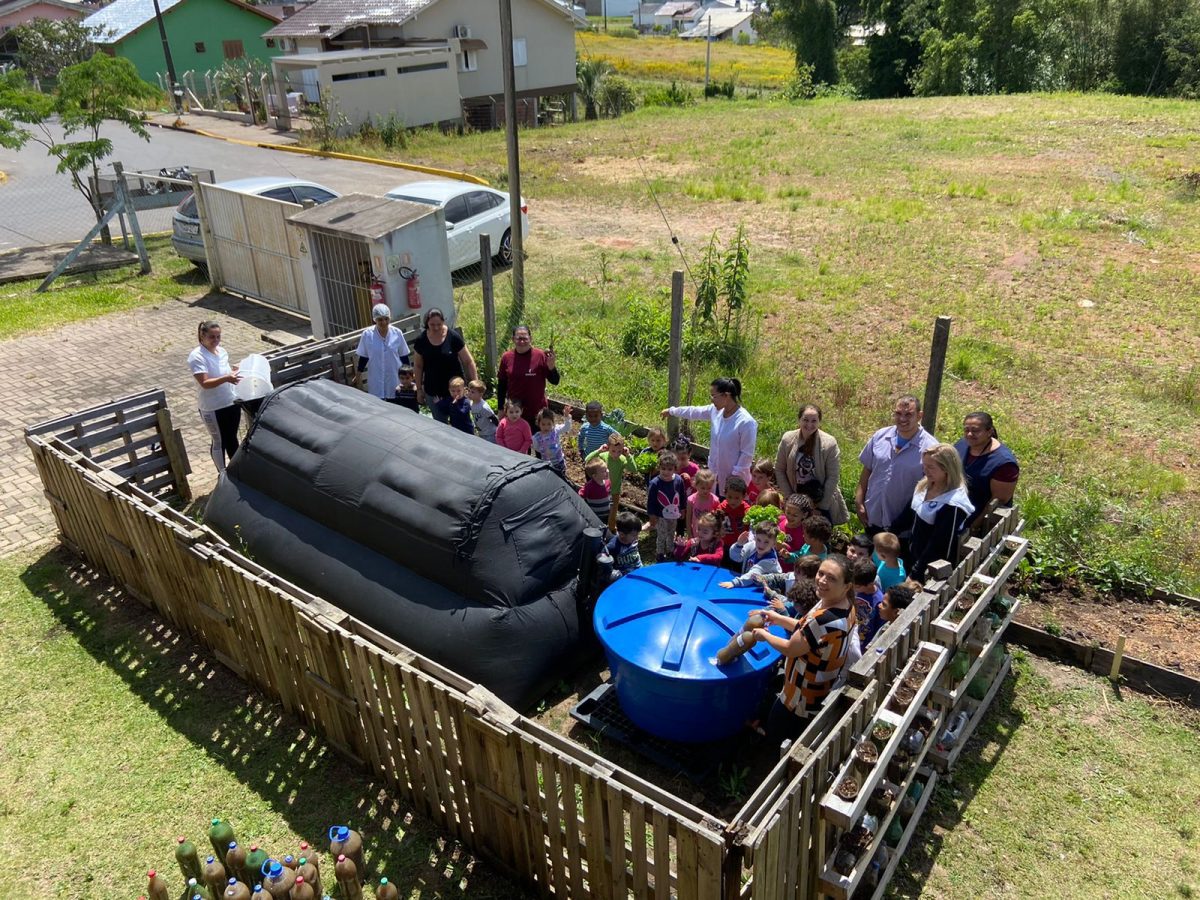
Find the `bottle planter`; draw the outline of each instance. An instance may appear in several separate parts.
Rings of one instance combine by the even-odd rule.
[[[880,752],[882,752],[894,731],[894,726],[884,722],[876,722],[871,730],[871,738]]]
[[[854,757],[856,765],[860,773],[864,775],[869,774],[870,770],[876,765],[879,757],[879,751],[875,744],[869,740],[863,740],[856,747],[854,751]]]
[[[891,700],[891,707],[896,713],[903,714],[906,712],[916,696],[916,690],[902,683],[895,691]]]
[[[845,801],[853,801],[858,795],[860,786],[858,780],[853,776],[847,775],[839,782],[835,791],[836,795],[841,799]]]

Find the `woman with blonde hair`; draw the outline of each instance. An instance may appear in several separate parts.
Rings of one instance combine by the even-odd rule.
[[[953,444],[939,443],[925,450],[921,459],[924,476],[916,486],[910,508],[901,519],[905,528],[911,523],[912,532],[909,544],[909,574],[917,580],[923,582],[927,566],[933,561],[942,560],[957,564],[960,538],[975,509],[969,498],[961,457]]]

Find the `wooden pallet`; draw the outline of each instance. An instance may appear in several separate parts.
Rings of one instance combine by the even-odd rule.
[[[1006,655],[988,692],[981,701],[974,701],[964,694],[964,708],[972,708],[971,715],[954,747],[947,751],[939,751],[935,745],[927,754],[932,765],[939,771],[945,773],[951,769],[974,731],[987,713],[1011,667],[1011,655]],[[946,717],[947,722],[952,718],[952,714]]]
[[[892,851],[888,864],[881,873],[877,887],[871,900],[881,900],[914,833],[928,803],[939,776],[937,772],[926,768],[917,773],[919,777],[924,779],[924,787],[920,797],[896,847]]]

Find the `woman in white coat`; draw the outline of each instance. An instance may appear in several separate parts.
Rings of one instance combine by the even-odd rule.
[[[801,493],[810,497],[819,511],[834,525],[845,524],[849,519],[849,511],[840,490],[840,449],[834,437],[820,429],[822,414],[820,408],[813,403],[801,407],[798,414],[798,428],[783,434],[779,445],[775,467],[775,478],[780,492],[785,499],[793,493]]]
[[[757,422],[741,405],[742,386],[739,378],[723,377],[710,382],[711,405],[704,406],[670,407],[661,411],[663,419],[671,416],[691,420],[708,420],[710,425],[710,444],[708,468],[716,474],[718,493],[724,496],[727,480],[735,475],[750,483],[757,436]]]

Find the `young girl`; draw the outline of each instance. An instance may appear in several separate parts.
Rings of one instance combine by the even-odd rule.
[[[718,511],[710,511],[702,514],[692,521],[696,536],[690,539],[681,537],[675,538],[675,558],[679,561],[687,561],[716,566],[721,566],[724,556],[724,546],[722,539],[724,516]]]
[[[647,447],[639,451],[637,457],[648,453],[655,461],[655,466],[647,472],[647,482],[658,473],[657,461],[660,454],[667,444],[667,436],[663,429],[657,426],[652,426],[647,429],[646,439]]]
[[[810,497],[795,492],[785,500],[784,516],[781,522],[781,531],[784,535],[787,551],[798,551],[805,543],[804,520],[816,511]],[[793,568],[793,564],[790,560],[784,564],[784,572],[790,572]]]
[[[686,490],[690,493],[693,489],[693,479],[700,469],[691,458],[691,441],[683,435],[678,435],[672,443],[671,448],[676,455],[677,463],[677,474],[683,479]]]
[[[715,510],[720,502],[714,492],[716,481],[714,473],[706,468],[701,468],[696,473],[692,482],[694,492],[687,498],[686,521],[686,534],[693,538],[697,537],[698,520],[705,514]]]
[[[586,463],[584,469],[587,480],[579,490],[579,494],[585,501],[601,522],[606,524],[612,505],[612,500],[607,465],[603,460],[593,459]]]
[[[658,474],[650,480],[647,490],[647,511],[649,518],[646,528],[656,530],[656,562],[668,561],[672,556],[677,523],[682,515],[681,508],[686,501],[682,479],[675,472],[676,459],[672,451],[662,450],[658,462]]]
[[[574,422],[572,417],[573,409],[567,404],[564,408],[564,422],[560,425],[556,425],[555,415],[549,407],[543,408],[538,414],[536,419],[538,431],[531,435],[532,446],[539,458],[550,463],[556,472],[565,479],[565,456],[562,447],[562,437],[570,435]]]
[[[753,464],[751,471],[751,482],[748,486],[746,499],[753,505],[757,505],[757,499],[760,493],[773,486],[775,470],[773,461],[766,459],[761,459]]]
[[[532,434],[529,424],[522,418],[523,408],[519,400],[509,399],[505,401],[504,417],[498,424],[495,436],[496,444],[523,454],[528,454],[532,443]]]

